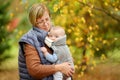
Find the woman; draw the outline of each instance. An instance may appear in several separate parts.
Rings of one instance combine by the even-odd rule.
[[[52,52],[51,48],[50,50],[47,46],[45,46],[44,41],[45,37],[46,36],[48,31],[50,30],[51,26],[50,16],[49,11],[46,7],[45,5],[41,4],[34,4],[31,8],[29,14],[29,19],[30,21],[33,26],[33,28],[26,33],[26,34],[22,36],[19,42],[20,47],[19,52],[19,56],[18,60],[19,64],[19,72],[20,80],[53,80],[53,75],[54,73],[59,71],[66,75],[67,76],[71,76],[74,72],[74,71],[71,67],[69,63],[66,62],[61,64],[57,64],[55,65],[46,60],[40,48],[40,47],[44,47],[43,46],[47,47],[47,49],[51,54]]]

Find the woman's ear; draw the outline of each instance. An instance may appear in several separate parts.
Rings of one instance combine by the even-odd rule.
[[[48,32],[47,37],[49,37],[50,32]]]
[[[50,33],[51,32],[48,32],[48,36]]]

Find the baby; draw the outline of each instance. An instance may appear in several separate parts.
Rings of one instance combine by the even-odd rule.
[[[59,26],[55,26],[57,27],[52,27],[47,36],[45,39],[45,42],[48,47],[52,48],[53,52],[53,54],[50,54],[45,47],[41,47],[41,49],[46,59],[51,62],[57,64],[65,62],[69,62],[72,68],[74,69],[74,65],[72,56],[71,55],[70,51],[66,43],[66,36],[65,32],[63,28]],[[63,79],[67,80],[71,80],[71,77],[67,77],[60,72],[58,72],[53,75],[54,76],[54,80],[65,80]]]

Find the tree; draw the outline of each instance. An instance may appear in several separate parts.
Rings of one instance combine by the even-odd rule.
[[[4,60],[8,58],[9,56],[10,58],[10,55],[6,55],[4,54],[5,50],[10,48],[9,42],[10,38],[9,39],[10,32],[7,31],[7,26],[10,21],[10,13],[8,9],[8,8],[10,5],[10,1],[0,1],[1,5],[0,6],[0,63]]]

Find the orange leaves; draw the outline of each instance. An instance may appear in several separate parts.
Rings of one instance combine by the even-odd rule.
[[[17,18],[15,18],[12,20],[11,21],[7,26],[7,30],[11,32],[12,31],[16,28],[19,23],[19,19]]]

